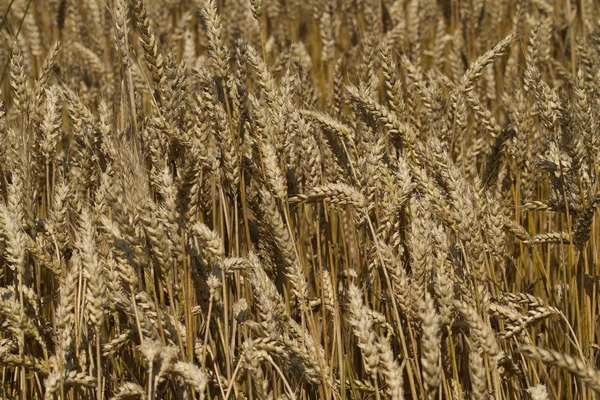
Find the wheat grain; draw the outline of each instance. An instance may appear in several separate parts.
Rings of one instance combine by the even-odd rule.
[[[600,372],[588,365],[580,359],[552,350],[548,350],[532,346],[523,346],[520,347],[520,351],[524,356],[566,369],[570,373],[576,376],[589,386],[588,387],[596,392],[600,392]]]
[[[0,398],[142,398],[146,400],[190,398],[467,398],[594,398],[598,303],[596,271],[599,143],[596,137],[600,93],[598,3],[536,0],[531,2],[339,1],[183,0],[35,1],[0,1],[7,39],[0,44],[5,80],[0,101],[0,369]],[[529,348],[531,344],[561,352]]]

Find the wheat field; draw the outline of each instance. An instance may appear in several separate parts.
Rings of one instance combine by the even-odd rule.
[[[0,333],[0,399],[144,399],[370,399],[533,399],[600,399],[600,226],[597,213],[600,195],[600,1],[583,0],[0,0]]]

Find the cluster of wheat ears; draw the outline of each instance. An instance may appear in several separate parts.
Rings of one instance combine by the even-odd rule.
[[[593,399],[600,394],[599,224],[595,215],[600,203],[600,6],[589,0],[1,0],[0,193],[0,398],[7,399],[468,399]]]

